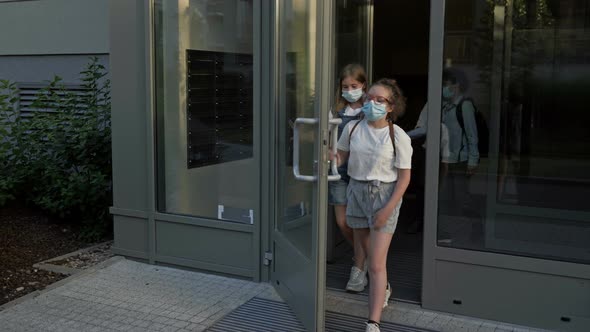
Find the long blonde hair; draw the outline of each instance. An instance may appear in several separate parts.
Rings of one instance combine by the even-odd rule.
[[[339,76],[338,85],[336,89],[335,108],[334,106],[333,112],[336,113],[343,109],[350,104],[347,100],[342,97],[342,82],[345,78],[350,77],[359,82],[363,84],[363,92],[367,92],[368,85],[367,82],[367,76],[364,67],[359,64],[352,63],[345,66],[341,71]]]

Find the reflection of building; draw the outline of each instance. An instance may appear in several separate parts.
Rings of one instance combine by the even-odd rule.
[[[590,168],[590,134],[587,123],[590,117],[585,110],[589,99],[586,91],[590,90],[590,47],[588,41],[589,15],[587,11],[576,11],[573,2],[539,0],[535,1],[509,1],[506,6],[495,5],[482,1],[474,2],[476,14],[470,14],[471,9],[456,5],[462,1],[448,1],[456,4],[447,10],[447,17],[474,16],[476,20],[462,20],[463,24],[447,22],[445,58],[453,59],[454,67],[462,69],[476,83],[469,93],[476,100],[478,108],[488,120],[490,131],[490,157],[481,161],[480,174],[472,177],[470,191],[472,199],[464,215],[451,216],[444,229],[456,235],[451,243],[441,245],[543,259],[550,266],[559,266],[566,273],[551,280],[542,270],[535,270],[548,281],[568,283],[575,282],[574,276],[587,278],[588,274],[576,275],[569,272],[584,269],[590,261],[588,244],[590,240],[590,212],[586,197],[590,194],[590,178],[586,170]],[[562,297],[573,303],[588,305],[587,288],[587,281],[578,288],[572,288]],[[582,315],[581,324],[590,329],[590,309],[574,310]],[[470,47],[458,48],[456,40],[460,40]],[[587,9],[590,4],[586,1],[583,6]],[[467,226],[468,230],[461,230],[461,225]],[[519,275],[515,272],[508,280]],[[558,305],[551,310],[560,310]]]

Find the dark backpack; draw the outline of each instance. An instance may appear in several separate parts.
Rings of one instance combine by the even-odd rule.
[[[457,120],[462,130],[462,134],[465,135],[465,129],[463,116],[462,109],[462,105],[466,100],[472,103],[474,110],[474,115],[477,129],[478,137],[478,147],[480,158],[488,156],[489,148],[489,130],[486,119],[481,112],[478,112],[476,107],[472,99],[468,98],[464,98],[459,103],[456,108],[456,114]]]

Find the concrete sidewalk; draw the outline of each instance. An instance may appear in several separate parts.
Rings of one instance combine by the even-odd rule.
[[[0,328],[3,332],[12,331],[86,331],[202,331],[227,314],[254,296],[277,299],[278,297],[270,285],[266,283],[258,283],[177,269],[145,264],[123,259],[111,259],[103,265],[66,279],[35,297],[26,298],[0,312]]]
[[[208,274],[146,264],[115,257],[95,267],[56,283],[39,294],[31,294],[10,303],[0,308],[0,330],[4,332],[11,331],[162,331],[204,331],[230,312],[254,297],[281,300],[270,284],[253,282]],[[382,320],[441,331],[506,331],[523,332],[532,330],[509,325],[423,310],[418,306],[394,302],[384,312]],[[349,298],[334,292],[329,292],[326,301],[327,310],[359,316],[366,316],[367,303],[357,298]]]

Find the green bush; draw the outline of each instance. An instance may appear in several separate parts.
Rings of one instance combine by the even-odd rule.
[[[105,78],[106,70],[94,57],[81,73],[84,91],[80,94],[67,91],[60,77],[56,77],[37,93],[31,106],[33,116],[24,116],[15,106],[18,99],[18,90],[15,84],[7,81],[0,81],[0,121],[2,125],[0,132],[0,206],[13,199],[21,199],[38,207],[44,211],[65,220],[82,223],[84,237],[90,240],[101,238],[111,231],[111,218],[107,208],[112,205],[111,133],[110,118],[110,81]]]

